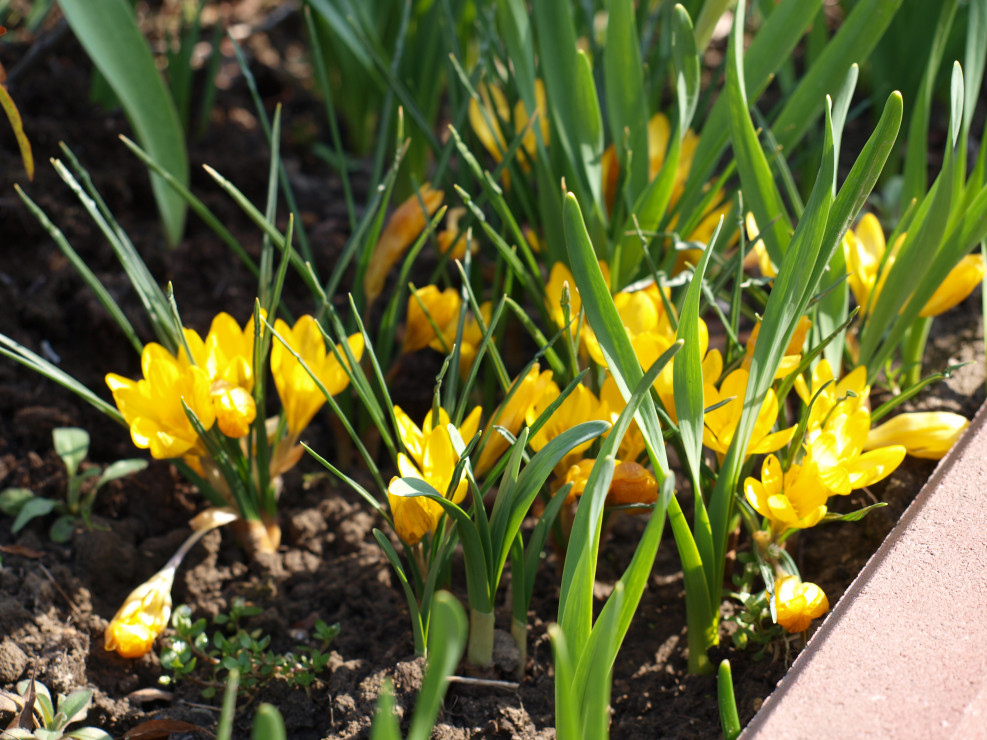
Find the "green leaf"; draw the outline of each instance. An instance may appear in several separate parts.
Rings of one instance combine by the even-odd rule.
[[[400,727],[396,712],[396,708],[393,691],[393,682],[389,677],[385,677],[381,687],[373,717],[370,736],[372,740],[401,740]]]
[[[467,635],[467,619],[463,608],[455,597],[447,591],[439,591],[434,596],[431,614],[430,638],[428,648],[428,660],[421,688],[412,718],[407,740],[428,740],[448,685],[448,677],[452,674],[462,657]]]
[[[731,140],[745,198],[745,207],[749,207],[753,213],[763,242],[773,262],[779,266],[790,242],[792,226],[771,172],[748,111],[748,102],[741,69],[742,63],[745,0],[739,0],[728,50],[727,71],[727,93],[729,105]]]
[[[84,429],[72,427],[55,428],[52,433],[54,449],[63,462],[70,477],[75,475],[80,464],[88,454],[90,439],[88,432]]]
[[[608,366],[624,398],[628,399],[644,374],[604,280],[585,226],[580,208],[574,195],[570,193],[565,196],[563,208],[566,243],[573,275],[588,320],[596,335]],[[635,416],[641,429],[650,453],[657,462],[653,467],[660,482],[667,473],[668,468],[662,432],[653,403],[643,403]]]
[[[40,497],[34,497],[24,503],[21,507],[11,527],[11,532],[16,534],[34,518],[47,515],[55,509],[59,502],[54,500]]]
[[[109,83],[119,99],[142,147],[183,185],[188,185],[188,163],[183,131],[174,103],[157,69],[152,55],[136,22],[133,10],[125,0],[60,0],[59,5],[69,25],[98,70]],[[152,175],[152,188],[162,219],[167,242],[173,246],[177,245],[184,227],[186,208],[181,198],[158,175]]]
[[[648,127],[643,68],[632,0],[610,0],[603,62],[608,121],[622,171],[628,172],[627,149],[632,153],[626,187],[633,201],[647,187],[649,176]],[[621,144],[627,136],[627,148]]]
[[[735,740],[741,733],[741,726],[735,698],[731,666],[729,660],[724,659],[720,664],[718,675],[718,700],[721,726],[725,740]]]
[[[254,716],[254,726],[250,733],[250,740],[287,740],[288,736],[284,726],[284,720],[275,705],[263,702],[258,708]]]
[[[68,724],[82,721],[86,718],[89,704],[92,698],[93,691],[89,689],[81,689],[72,692],[66,697],[62,698],[58,705],[58,711],[66,716]]]
[[[883,502],[879,502],[846,514],[840,514],[832,512],[826,514],[823,521],[832,522],[840,521],[841,522],[851,522],[858,521],[862,519],[873,510],[879,509],[887,506],[888,504]]]
[[[11,487],[3,490],[0,494],[0,512],[12,517],[17,515],[26,502],[35,497],[35,495],[30,489],[19,487]]]
[[[802,139],[809,127],[824,111],[823,98],[835,91],[853,63],[862,64],[883,35],[904,0],[861,0],[850,12],[815,63],[808,70],[772,125],[783,151],[789,151]]]
[[[499,579],[514,539],[537,494],[559,461],[574,448],[604,433],[611,427],[606,421],[591,421],[579,424],[551,440],[531,460],[520,474],[515,485],[508,491],[501,491],[497,499],[498,504],[505,493],[510,494],[502,507],[495,509],[492,520],[492,539],[497,557],[493,564],[494,588]]]
[[[71,514],[63,514],[56,519],[49,528],[49,537],[52,542],[59,543],[63,543],[68,542],[71,538],[78,520],[77,517]]]

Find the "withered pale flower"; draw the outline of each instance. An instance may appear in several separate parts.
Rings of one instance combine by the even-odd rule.
[[[889,445],[903,445],[909,455],[929,459],[941,459],[956,442],[969,425],[969,421],[961,415],[950,412],[912,412],[899,414],[886,422],[870,430],[864,446],[866,450]]]
[[[815,583],[801,582],[797,576],[787,575],[775,579],[774,588],[777,623],[790,633],[804,632],[809,626],[812,620],[822,616],[829,610],[829,602],[824,592]]]
[[[105,632],[104,643],[106,651],[115,651],[124,658],[139,658],[150,651],[154,641],[167,624],[171,614],[172,602],[171,593],[176,567],[167,566],[131,592],[109,624]]]
[[[276,338],[272,343],[271,358],[271,370],[282,407],[290,437],[296,440],[325,402],[325,397],[305,368],[285,346],[280,339]],[[349,383],[349,376],[332,351],[327,351],[324,338],[314,318],[305,314],[297,320],[293,328],[279,318],[275,323],[275,330],[304,361],[330,394],[334,396],[346,388]],[[351,352],[357,361],[361,359],[364,347],[363,336],[358,333],[350,336],[347,341]],[[337,345],[338,352],[345,360],[345,354],[342,345]]]
[[[368,300],[373,301],[382,291],[389,272],[426,227],[428,221],[441,205],[444,195],[443,191],[433,189],[430,183],[425,183],[420,189],[401,204],[392,214],[378,240],[364,277],[364,290]]]
[[[199,450],[201,442],[182,405],[183,399],[206,430],[215,424],[216,416],[210,392],[210,379],[202,368],[182,362],[157,343],[148,343],[142,351],[141,360],[143,379],[136,381],[111,373],[105,379],[117,406],[130,428],[132,439],[137,447],[150,450],[152,456],[157,459],[176,458]]]
[[[657,481],[651,472],[636,462],[616,460],[613,476],[605,501],[606,506],[623,506],[637,504],[652,504],[657,501],[658,491]],[[570,503],[583,494],[596,459],[582,459],[570,467],[560,485],[574,483],[567,496]]]

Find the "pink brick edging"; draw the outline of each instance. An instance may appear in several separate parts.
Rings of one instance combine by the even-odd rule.
[[[744,731],[742,738],[923,738],[987,738],[987,404],[979,410],[966,434],[938,465],[930,479],[809,642],[782,681]]]

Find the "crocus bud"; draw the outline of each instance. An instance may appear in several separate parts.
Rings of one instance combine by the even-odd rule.
[[[788,575],[775,579],[775,604],[777,623],[790,633],[798,633],[806,630],[813,619],[820,617],[828,611],[829,603],[825,593],[815,584],[807,582],[803,583],[797,576]]]

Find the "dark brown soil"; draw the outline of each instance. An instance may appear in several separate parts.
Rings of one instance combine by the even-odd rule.
[[[115,139],[129,128],[120,112],[105,112],[88,101],[89,64],[70,37],[15,78],[10,91],[20,107],[39,165],[35,183],[24,183],[12,136],[0,124],[0,331],[33,349],[49,346],[65,369],[105,397],[104,373],[137,374],[139,362],[123,336],[11,189],[18,181],[65,231],[73,245],[135,320],[142,314],[107,245],[47,162],[64,139],[88,165],[97,185],[159,279],[173,281],[184,321],[202,330],[220,309],[242,317],[250,311],[254,293],[251,275],[202,224],[193,218],[178,250],[165,250],[144,169]],[[310,631],[315,617],[341,626],[328,669],[307,692],[278,682],[262,696],[283,711],[293,740],[366,737],[380,682],[388,675],[395,682],[399,706],[411,707],[421,679],[421,663],[414,658],[408,614],[399,585],[370,531],[381,523],[357,496],[315,472],[318,466],[305,460],[287,479],[282,510],[284,541],[278,554],[249,563],[229,532],[212,532],[191,552],[175,583],[174,603],[189,603],[198,617],[224,612],[238,595],[264,610],[248,624],[271,635],[279,652],[298,644],[288,633]],[[159,686],[160,664],[155,654],[132,662],[102,650],[103,629],[127,593],[161,566],[188,533],[187,522],[205,502],[169,465],[155,461],[145,472],[106,487],[96,504],[97,529],[79,529],[68,545],[52,545],[39,521],[12,537],[8,521],[0,523],[0,685],[9,690],[18,679],[34,674],[56,692],[91,686],[97,691],[89,722],[120,736],[147,719],[176,719],[214,730],[218,712],[187,682],[164,694],[141,691]],[[666,536],[641,605],[614,670],[613,737],[720,737],[714,678],[686,674],[683,585],[674,544]],[[92,432],[91,461],[100,464],[135,455],[127,433],[69,393],[4,359],[0,363],[0,489],[20,485],[54,498],[64,491],[65,475],[51,448],[51,429],[76,424]],[[530,616],[529,657],[520,686],[508,691],[452,684],[435,735],[441,738],[554,738],[552,655],[545,629],[557,613],[559,565],[550,552],[541,571]],[[241,78],[233,73],[230,89],[220,90],[211,129],[192,149],[192,187],[254,254],[261,236],[197,166],[209,162],[259,204],[265,195],[268,150]],[[322,112],[296,78],[259,62],[255,66],[267,107],[285,102],[288,125],[284,152],[322,269],[327,271],[346,236],[339,184],[293,133],[315,129],[324,138]],[[802,568],[835,602],[929,475],[932,464],[913,461],[873,495],[891,504],[856,525],[822,526],[801,537],[795,554]],[[787,669],[797,649],[757,663],[725,641],[712,657],[732,660],[742,720],[748,720]],[[940,364],[956,350],[975,358],[983,344],[976,297],[957,310],[931,342]],[[604,597],[631,558],[643,524],[638,518],[617,520],[602,547],[598,591]],[[935,403],[971,415],[983,400],[983,372],[967,370],[937,390]],[[334,455],[332,435],[319,419],[306,435],[315,448]],[[0,60],[11,70],[26,46],[0,46]],[[252,707],[241,712],[236,737],[246,737]],[[498,603],[498,626],[508,629],[509,607]],[[515,674],[501,666],[485,677],[513,680]],[[871,501],[862,493],[846,502],[847,511]],[[293,302],[299,313],[310,309],[299,289]]]

